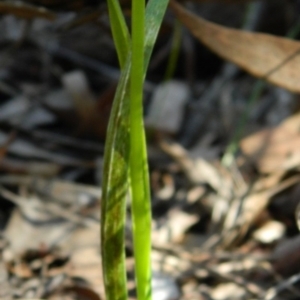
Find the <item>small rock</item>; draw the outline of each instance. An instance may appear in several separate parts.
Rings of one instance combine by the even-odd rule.
[[[212,295],[211,295],[214,300],[237,300],[244,299],[246,293],[244,288],[234,283],[223,283],[225,284],[220,284],[212,291]]]
[[[154,92],[152,98],[150,107],[149,112],[146,118],[146,125],[151,128],[174,134],[175,134],[179,131],[183,117],[184,111],[184,107],[188,99],[189,95],[189,90],[187,85],[182,82],[173,80],[164,83],[158,86],[158,87]]]
[[[285,233],[286,229],[284,225],[280,222],[276,221],[272,220],[274,221],[269,221],[262,226],[253,233],[253,237],[258,241],[265,244],[269,244],[277,241],[283,237]]]
[[[153,272],[152,279],[152,298],[156,300],[178,300],[180,297],[180,292],[178,287],[174,279],[170,276],[166,274],[155,272]]]

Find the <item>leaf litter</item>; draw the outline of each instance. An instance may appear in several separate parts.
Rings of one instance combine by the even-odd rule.
[[[145,87],[145,101],[153,211],[152,250],[153,285],[155,300],[194,299],[299,299],[299,237],[297,225],[299,221],[299,125],[298,34],[293,41],[284,37],[286,32],[297,29],[297,3],[282,1],[263,1],[259,3],[244,1],[193,1],[184,7],[186,1],[172,2],[170,11],[162,27],[154,56],[155,62],[148,75]],[[0,299],[40,298],[55,299],[104,299],[99,238],[100,184],[106,126],[119,73],[103,0],[96,8],[91,1],[75,1],[84,10],[42,1],[22,1],[23,10],[8,2],[4,4],[0,24],[2,35],[0,39],[0,131],[1,148],[0,159],[1,234],[0,239]],[[183,43],[172,81],[163,82],[166,62],[169,54],[174,14],[212,53],[194,39],[181,27]],[[126,230],[126,250],[129,279],[128,286],[130,299],[134,299],[132,242],[129,219]],[[251,107],[249,101],[257,80],[253,75],[266,80]],[[224,165],[222,158],[234,141],[238,150],[231,153],[231,164]],[[172,88],[168,94],[164,92],[164,86]],[[242,132],[235,141],[237,129]],[[244,114],[247,122],[240,122]]]

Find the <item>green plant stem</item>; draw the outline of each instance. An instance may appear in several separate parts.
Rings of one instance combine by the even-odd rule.
[[[242,137],[247,121],[248,121],[249,113],[252,109],[257,100],[260,96],[265,86],[265,82],[262,80],[258,80],[255,84],[250,97],[248,101],[245,109],[240,118],[238,123],[237,128],[232,139],[223,156],[221,161],[224,166],[229,167],[231,166],[234,161],[236,153],[237,153],[239,145],[239,142]]]
[[[135,264],[137,291],[138,299],[141,300],[151,299],[151,266],[150,261],[151,241],[149,238],[151,234],[151,216],[150,195],[145,136],[143,120],[143,93],[144,71],[144,51],[145,29],[145,1],[141,0],[132,0],[132,67],[130,81],[130,165],[132,204],[133,233]],[[147,238],[143,240],[144,235]]]
[[[164,79],[166,81],[173,77],[177,64],[180,51],[181,42],[182,30],[182,26],[180,22],[176,19],[174,25],[174,31],[172,39],[171,51],[168,62]]]

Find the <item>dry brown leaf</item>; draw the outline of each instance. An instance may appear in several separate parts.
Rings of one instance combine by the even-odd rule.
[[[300,122],[300,114],[296,114],[286,120],[278,126],[274,128],[265,129],[245,138],[239,143],[243,154],[253,162],[254,162],[258,170],[262,173],[272,173],[278,171],[285,171],[293,168],[299,165],[300,161],[300,136],[299,132]]]
[[[191,268],[192,266],[192,262],[186,259],[183,259],[174,254],[163,251],[155,250],[155,249],[151,251],[152,270],[155,272],[163,272],[163,273],[172,275],[174,278],[185,272]]]
[[[175,161],[177,161],[189,180],[195,185],[206,183],[208,184],[217,191],[219,195],[226,199],[230,198],[232,187],[231,177],[227,176],[228,175],[225,169],[217,168],[211,163],[201,158],[191,159],[188,152],[179,144],[166,141],[161,141],[160,144],[161,149],[174,158]]]
[[[214,52],[223,58],[236,64],[248,72],[257,77],[263,78],[272,83],[294,92],[300,92],[300,55],[300,43],[287,39],[266,34],[246,32],[234,29],[230,29],[207,21],[200,17],[188,11],[182,6],[175,1],[171,0],[170,5],[179,20],[190,30],[193,35]]]
[[[251,194],[247,196],[241,201],[241,199],[237,199],[233,201],[226,218],[224,224],[224,232],[228,232],[234,229],[234,228],[238,228],[237,235],[242,235],[246,233],[251,225],[254,223],[257,218],[267,206],[273,196],[286,189],[298,183],[299,183],[300,178],[298,174],[283,181],[276,186],[264,191],[257,193]]]
[[[37,7],[27,4],[20,2],[20,1],[8,3],[2,1],[2,3],[0,3],[0,13],[3,14],[3,13],[12,14],[18,17],[24,18],[27,19],[40,18],[44,18],[49,20],[53,20],[55,19],[55,15],[50,11],[46,9],[41,7]]]
[[[158,246],[162,246],[167,245],[171,243],[181,243],[184,239],[184,234],[191,226],[195,224],[199,221],[199,217],[195,214],[190,214],[180,210],[180,209],[176,207],[169,211],[165,224],[156,229],[153,230],[152,235],[152,240],[154,245]]]

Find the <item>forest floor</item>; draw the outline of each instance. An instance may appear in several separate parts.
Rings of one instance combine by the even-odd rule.
[[[187,30],[174,21],[174,16],[169,10],[163,24],[151,62],[145,85],[145,120],[148,144],[153,215],[153,300],[183,300],[300,299],[300,237],[297,224],[300,219],[300,100],[299,95],[258,80],[235,66],[219,58],[196,41]],[[55,20],[48,20],[53,13],[28,20],[9,14],[0,15],[0,228],[0,299],[57,299],[103,300],[99,230],[103,152],[107,124],[115,90],[120,75],[104,3],[98,9],[86,7],[79,12],[54,8]],[[277,0],[239,4],[231,3],[193,3],[194,11],[209,20],[225,26],[285,36],[298,22],[297,2]],[[130,299],[134,299],[133,262],[131,236],[127,234],[126,248]],[[179,46],[178,61],[167,67],[177,41]]]

